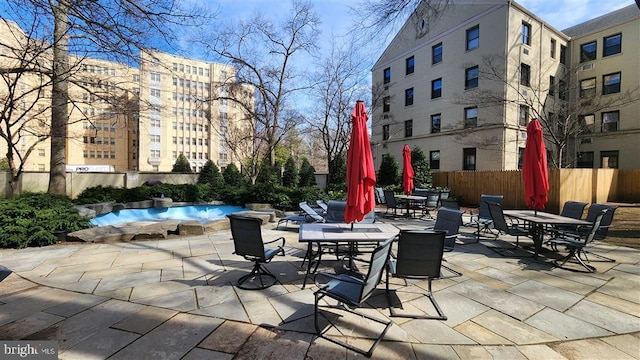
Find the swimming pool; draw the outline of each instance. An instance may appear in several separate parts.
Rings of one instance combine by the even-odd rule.
[[[192,205],[188,206],[179,206],[164,208],[126,209],[99,215],[90,220],[93,225],[100,226],[117,225],[127,223],[149,221],[180,220],[196,220],[202,223],[222,219],[228,214],[249,210],[243,207],[227,205]]]

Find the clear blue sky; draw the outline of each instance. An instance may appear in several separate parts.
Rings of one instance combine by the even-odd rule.
[[[517,2],[557,29],[561,30],[612,11],[633,4],[635,0],[518,0]],[[348,10],[350,5],[356,4],[358,0],[317,0],[313,3],[323,21],[323,31],[327,37],[332,33],[339,35],[344,34],[354,22]],[[218,0],[217,3],[221,9],[223,17],[241,18],[250,16],[257,10],[266,15],[273,15],[287,11],[291,4],[290,0]]]

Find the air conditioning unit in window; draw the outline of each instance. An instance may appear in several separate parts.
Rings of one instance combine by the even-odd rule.
[[[595,63],[591,63],[589,64],[585,64],[580,67],[580,71],[585,71],[590,70],[595,68]]]

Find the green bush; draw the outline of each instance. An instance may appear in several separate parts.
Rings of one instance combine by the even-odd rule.
[[[72,232],[87,228],[92,226],[88,218],[79,215],[72,201],[66,197],[40,193],[25,193],[19,196],[0,200],[0,248],[22,248],[30,246],[43,246],[57,243],[57,237],[53,231],[61,231]]]

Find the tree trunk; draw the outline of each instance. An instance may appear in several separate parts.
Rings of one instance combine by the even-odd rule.
[[[57,6],[52,4],[54,17],[53,69],[52,88],[51,129],[51,145],[50,176],[48,193],[66,195],[66,143],[68,112],[68,85],[67,78],[69,74],[68,41],[68,28],[69,6],[66,0],[60,0]]]

